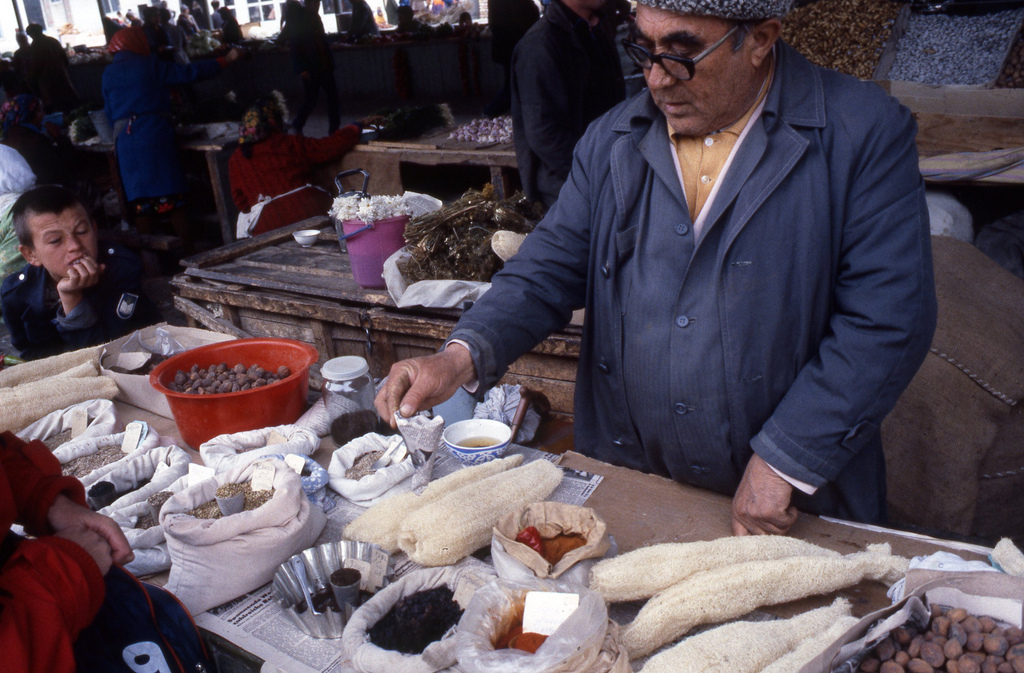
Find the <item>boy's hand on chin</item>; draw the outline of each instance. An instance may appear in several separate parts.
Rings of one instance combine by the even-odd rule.
[[[68,270],[67,276],[57,283],[58,293],[62,294],[76,293],[93,286],[98,283],[102,273],[106,269],[106,264],[101,264],[89,257],[82,257],[73,264]]]

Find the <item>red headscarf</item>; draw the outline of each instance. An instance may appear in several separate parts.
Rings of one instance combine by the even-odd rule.
[[[145,56],[150,54],[149,46],[145,33],[141,27],[126,27],[114,33],[109,43],[108,50],[111,53],[126,51]]]

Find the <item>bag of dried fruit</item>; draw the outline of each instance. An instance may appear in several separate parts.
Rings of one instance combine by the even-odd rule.
[[[605,522],[592,509],[556,502],[545,501],[530,504],[518,511],[510,512],[501,518],[494,527],[491,546],[492,560],[499,578],[522,581],[532,577],[557,579],[587,587],[591,566],[609,553],[611,542]]]
[[[400,435],[386,436],[370,432],[347,443],[334,452],[328,470],[331,488],[348,500],[367,507],[393,495],[410,491],[412,478],[416,468],[410,455],[397,445],[404,441]],[[390,451],[392,456],[399,450],[403,454],[400,460],[393,460],[387,465],[374,470],[372,464]]]
[[[299,475],[281,460],[267,459],[234,468],[194,485],[170,498],[161,508],[159,521],[165,533],[172,564],[166,588],[174,593],[194,615],[238,597],[271,581],[278,566],[291,556],[313,545],[326,524],[326,514],[306,498]],[[227,516],[220,516],[215,498],[217,490],[225,484],[242,484],[246,493],[244,511]],[[270,489],[252,490],[254,472],[272,469],[273,473],[265,475],[271,485]]]
[[[104,398],[82,402],[50,413],[16,433],[18,437],[26,441],[37,439],[42,441],[52,450],[73,439],[84,439],[116,433],[124,430],[123,425],[119,422],[113,402]],[[74,430],[79,430],[79,434],[72,437]],[[76,423],[81,423],[83,427],[76,428]]]
[[[225,472],[248,465],[257,460],[276,454],[297,454],[309,457],[318,447],[321,440],[311,429],[294,425],[284,425],[230,434],[220,435],[202,444],[198,449],[204,464],[218,472]]]
[[[146,499],[121,507],[111,508],[108,514],[122,529],[135,555],[134,560],[123,567],[136,576],[143,576],[165,571],[172,567],[163,529],[159,524],[159,510],[170,496],[187,488],[189,478],[186,474]]]
[[[356,670],[362,673],[430,673],[450,668],[456,664],[454,634],[464,609],[454,598],[468,602],[473,590],[494,578],[493,570],[481,562],[474,559],[453,566],[424,569],[412,572],[378,592],[352,615],[342,635],[342,645]]]
[[[543,580],[535,578],[525,582],[497,579],[477,590],[460,622],[456,640],[456,655],[460,668],[469,673],[628,673],[630,669],[628,654],[619,642],[618,625],[609,619],[605,603],[601,595],[583,587],[558,580]],[[548,636],[525,632],[522,628],[526,594],[532,591],[578,594],[579,606]]]

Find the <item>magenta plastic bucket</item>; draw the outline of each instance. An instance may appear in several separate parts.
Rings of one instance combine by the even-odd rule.
[[[405,245],[404,234],[406,225],[410,219],[408,215],[376,220],[369,229],[366,223],[360,220],[350,220],[341,222],[343,232],[345,236],[352,235],[344,241],[350,260],[354,280],[363,288],[385,288],[385,283],[382,275],[384,262]]]

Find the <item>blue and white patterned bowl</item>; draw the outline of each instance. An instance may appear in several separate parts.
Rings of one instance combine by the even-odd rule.
[[[471,419],[451,424],[444,430],[442,438],[449,451],[462,463],[467,466],[478,465],[503,456],[511,441],[511,429],[502,422],[486,419]],[[475,440],[490,439],[487,443],[476,446],[466,446]]]

